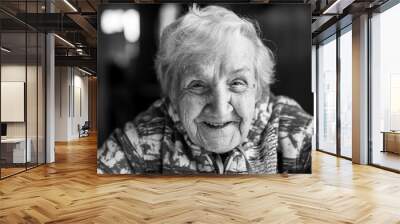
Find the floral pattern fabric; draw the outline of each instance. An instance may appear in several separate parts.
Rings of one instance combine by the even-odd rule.
[[[297,102],[287,97],[271,95],[268,99],[257,103],[255,113],[249,133],[245,141],[228,153],[224,159],[218,154],[210,152],[196,145],[190,140],[177,115],[172,108],[168,99],[164,98],[157,101],[146,111],[140,114],[132,121],[126,123],[124,129],[116,129],[98,150],[97,158],[98,166],[97,170],[98,174],[197,174],[205,173],[226,174],[270,174],[287,172],[292,173],[311,173],[311,146],[313,118],[302,109]]]

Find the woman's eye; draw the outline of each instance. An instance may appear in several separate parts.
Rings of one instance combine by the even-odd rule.
[[[233,91],[237,92],[241,92],[247,89],[248,85],[246,84],[248,83],[243,80],[237,79],[238,80],[233,80],[230,84],[231,87]]]
[[[206,87],[205,83],[204,83],[200,81],[192,81],[187,87],[188,90],[194,93],[199,94],[200,94],[206,91],[207,87]]]

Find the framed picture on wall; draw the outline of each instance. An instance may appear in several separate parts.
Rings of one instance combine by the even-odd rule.
[[[24,122],[25,106],[24,107],[25,99],[25,82],[13,81],[12,82],[8,81],[2,81],[1,84],[1,122]]]

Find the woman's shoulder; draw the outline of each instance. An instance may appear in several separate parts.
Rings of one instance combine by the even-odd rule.
[[[126,122],[123,128],[116,128],[113,132],[99,149],[98,154],[99,173],[140,173],[157,171],[159,168],[160,150],[165,128],[167,116],[165,116],[165,101],[161,99],[154,103],[145,111],[136,116],[133,120]]]
[[[285,96],[276,96],[271,100],[270,105],[272,109],[271,122],[274,122],[278,132],[279,145],[278,150],[280,161],[278,165],[279,172],[302,173],[311,173],[311,145],[313,129],[313,117],[304,110],[295,100]]]
[[[310,122],[313,118],[300,106],[300,104],[293,99],[286,96],[280,95],[276,96],[272,94],[264,99],[259,101],[256,105],[256,121],[266,124],[271,122],[273,120],[279,121],[281,118],[287,121],[303,121],[306,123]]]
[[[168,123],[167,108],[167,101],[163,98],[154,102],[146,111],[142,112],[136,116],[133,120],[127,123],[128,127],[135,127],[139,134],[146,135],[156,134],[160,133],[164,130],[164,126]]]
[[[310,122],[313,118],[310,114],[305,111],[298,102],[291,98],[286,96],[280,95],[277,96],[271,95],[271,97],[267,100],[263,102],[268,106],[264,106],[265,110],[265,112],[270,113],[272,117],[277,117],[281,118],[285,120],[300,121],[300,120],[305,122],[306,123]]]
[[[166,109],[167,109],[167,103],[165,99],[160,99],[155,102],[145,111],[137,115],[133,120],[126,123],[123,131],[133,145],[140,147],[145,155],[150,154],[156,154],[160,150],[161,142],[165,134],[166,126],[170,124]]]

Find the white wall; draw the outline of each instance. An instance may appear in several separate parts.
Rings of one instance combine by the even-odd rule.
[[[79,138],[78,128],[78,124],[82,126],[86,120],[88,122],[88,78],[81,72],[78,69],[70,67],[56,67],[56,79],[55,102],[55,122],[56,124],[55,141],[67,141]]]
[[[70,96],[68,96],[70,79],[69,74],[69,69],[66,67],[56,67],[55,70],[55,141],[68,141],[68,119],[69,115],[68,111],[69,105],[68,101]]]
[[[83,75],[78,69],[74,69],[73,94],[72,98],[75,102],[71,102],[71,107],[73,104],[73,108],[71,108],[72,114],[71,125],[72,129],[71,130],[71,134],[72,138],[78,138],[79,133],[78,132],[78,123],[81,127],[85,121],[88,121],[88,77]]]

